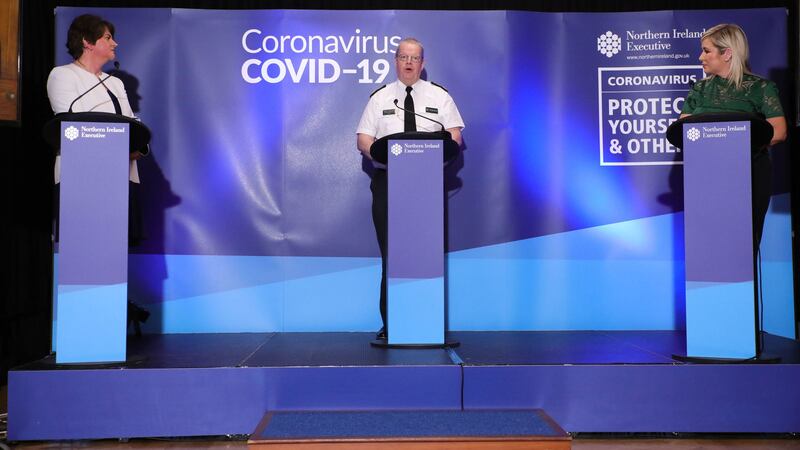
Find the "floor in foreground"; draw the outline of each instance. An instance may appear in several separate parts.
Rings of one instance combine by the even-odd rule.
[[[737,438],[710,436],[704,437],[656,439],[648,438],[588,438],[578,437],[573,440],[572,448],[576,450],[721,450],[725,449],[746,450],[779,450],[800,449],[800,437],[772,438]],[[12,447],[26,450],[51,449],[112,449],[116,450],[131,449],[247,449],[245,441],[153,440],[132,440],[128,442],[120,442],[108,440],[98,441],[50,442],[23,443]],[[1,448],[4,441],[0,441]]]

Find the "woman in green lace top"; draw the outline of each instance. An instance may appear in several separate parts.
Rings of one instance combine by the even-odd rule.
[[[739,26],[731,24],[720,24],[709,29],[702,35],[700,59],[707,77],[695,83],[687,96],[682,109],[681,118],[694,114],[709,112],[741,112],[754,113],[762,116],[772,125],[774,133],[770,146],[786,140],[787,126],[775,83],[752,74],[749,65],[749,50],[746,35]],[[752,180],[754,235],[754,252],[758,249],[764,220],[768,207],[771,194],[771,164],[769,156],[765,150],[754,153],[752,160]]]
[[[785,140],[787,127],[777,88],[773,82],[751,74],[749,67],[749,50],[745,33],[739,26],[731,24],[720,24],[706,31],[701,39],[701,53],[699,58],[708,77],[694,84],[687,97],[682,110],[681,117],[707,112],[745,112],[763,115],[773,127],[774,133],[770,146]]]

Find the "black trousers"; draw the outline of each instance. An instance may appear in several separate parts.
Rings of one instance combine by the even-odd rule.
[[[758,307],[761,288],[761,280],[758,274],[757,262],[766,214],[768,210],[771,194],[771,159],[767,150],[762,150],[752,156],[751,163],[751,185],[753,232],[753,259],[756,314],[756,338],[757,356],[761,352],[762,344],[761,325],[758,319]]]
[[[388,190],[388,180],[387,171],[383,169],[375,169],[370,186],[372,194],[372,216],[381,255],[381,275],[380,296],[379,307],[383,326],[388,332],[387,289],[387,280],[386,269],[387,265],[388,225],[388,202],[387,198]]]
[[[767,213],[771,196],[771,172],[772,168],[770,156],[766,150],[762,150],[755,154],[751,161],[751,171],[752,207],[754,256],[757,254],[762,236],[766,213]]]
[[[129,181],[129,201],[128,224],[128,228],[129,246],[134,247],[138,246],[145,237],[144,232],[140,189],[141,189],[140,184]]]

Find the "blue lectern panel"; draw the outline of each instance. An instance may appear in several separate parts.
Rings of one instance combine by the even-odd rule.
[[[695,357],[748,358],[756,356],[753,269],[753,242],[751,201],[750,126],[749,122],[690,123],[684,125],[684,184],[687,340],[687,355]]]
[[[129,130],[128,124],[63,122],[62,126],[61,153],[60,232],[56,342],[56,359],[58,363],[79,363],[125,361],[127,296],[127,228],[128,224]]]
[[[389,332],[389,344],[440,344],[444,342],[444,296],[443,185],[442,162],[443,142],[435,140],[390,140],[388,160],[388,234],[387,289]]]

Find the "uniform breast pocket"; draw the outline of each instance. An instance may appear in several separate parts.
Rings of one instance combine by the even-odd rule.
[[[424,107],[424,109],[418,113],[424,117],[417,117],[417,129],[423,131],[438,131],[442,129],[441,125],[442,119],[441,115],[439,113],[439,109],[435,107]]]
[[[379,135],[385,135],[399,132],[403,130],[403,124],[402,117],[397,114],[396,110],[392,109],[388,109],[383,111],[383,112],[378,120],[378,129]]]

